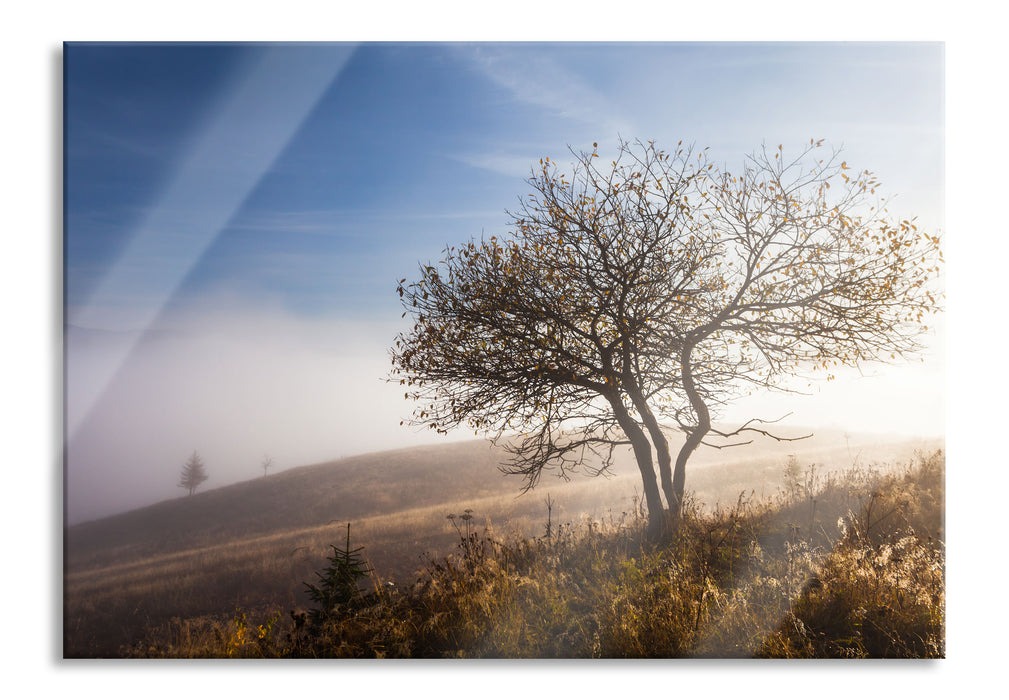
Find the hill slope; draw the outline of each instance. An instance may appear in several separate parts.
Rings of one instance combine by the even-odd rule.
[[[298,468],[71,527],[65,531],[64,632],[66,656],[115,655],[121,645],[134,643],[148,626],[176,617],[229,615],[238,607],[246,610],[305,605],[303,582],[313,580],[331,543],[343,540],[346,523],[353,522],[353,543],[363,545],[377,576],[407,583],[426,559],[449,552],[460,539],[445,515],[472,508],[478,526],[491,525],[526,535],[540,535],[548,517],[545,496],[551,495],[553,523],[577,521],[584,514],[618,519],[635,507],[641,481],[629,455],[620,456],[610,478],[577,478],[569,483],[545,477],[535,491],[520,496],[521,479],[502,475],[498,468],[508,454],[482,440],[378,453]],[[688,466],[687,488],[708,504],[735,500],[742,490],[771,494],[781,487],[786,456],[794,453],[804,466],[815,462],[825,469],[849,466],[854,462],[907,460],[915,449],[935,449],[942,441],[885,441],[876,436],[846,436],[841,432],[819,431],[815,438],[799,443],[762,443],[726,451],[704,450]]]
[[[508,452],[481,439],[367,454],[306,466],[175,499],[67,528],[66,547],[70,568],[97,556],[104,559],[150,555],[292,530],[440,505],[449,508],[489,498],[519,498],[523,484],[521,478],[501,473],[499,467],[508,460]],[[781,486],[781,473],[787,456],[794,453],[803,465],[818,463],[827,468],[842,468],[857,460],[864,462],[903,458],[915,449],[937,447],[942,441],[897,439],[893,436],[848,435],[836,430],[809,431],[799,428],[790,431],[794,436],[814,432],[813,438],[796,442],[758,441],[743,447],[721,450],[701,447],[688,464],[687,487],[706,502],[735,498],[742,489],[770,493]],[[576,477],[566,491],[580,509],[616,507],[628,491],[640,490],[636,468],[629,453],[618,454],[610,479]],[[539,504],[546,491],[566,484],[546,475],[530,498]],[[595,497],[586,502],[586,490]]]
[[[162,502],[125,513],[69,527],[67,534],[69,559],[126,548],[135,556],[188,548],[235,538],[268,534],[289,529],[322,525],[334,519],[352,520],[411,507],[434,505],[465,494],[477,497],[500,493],[505,487],[516,488],[515,479],[507,483],[496,467],[506,455],[482,441],[470,441],[439,446],[382,452],[290,469],[276,474]]]

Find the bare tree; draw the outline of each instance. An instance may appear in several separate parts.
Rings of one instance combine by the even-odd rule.
[[[261,463],[261,466],[264,472],[264,477],[267,476],[268,469],[272,466],[272,459],[269,455],[265,455]]]
[[[208,476],[203,461],[195,450],[184,465],[181,472],[179,486],[187,489],[190,496],[194,494],[199,485],[208,479]]]
[[[533,488],[544,469],[557,469],[562,476],[585,466],[588,454],[597,456],[596,473],[610,467],[617,445],[631,445],[641,476],[653,536],[676,524],[682,504],[686,461],[709,435],[719,447],[745,443],[737,437],[754,432],[777,438],[764,418],[753,418],[733,430],[715,430],[711,416],[741,393],[756,390],[791,390],[788,380],[807,369],[900,358],[916,352],[926,316],[940,310],[934,288],[941,258],[938,237],[918,232],[912,220],[890,221],[871,172],[851,170],[837,151],[820,155],[822,143],[812,141],[797,157],[786,161],[781,147],[749,155],[738,175],[717,168],[701,153],[680,145],[670,154],[649,143],[620,142],[617,157],[601,168],[597,150],[578,153],[570,178],[547,158],[529,179],[533,190],[510,215],[514,232],[502,241],[494,236],[447,249],[438,265],[422,265],[420,280],[397,288],[414,328],[395,340],[392,377],[417,404],[411,421],[443,432],[464,425],[498,440],[506,436],[513,458],[505,470],[526,476],[526,488]],[[667,435],[671,428],[686,434],[674,463]]]

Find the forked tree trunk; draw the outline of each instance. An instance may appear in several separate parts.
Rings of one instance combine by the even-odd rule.
[[[656,460],[658,464],[661,485],[669,510],[669,518],[664,518],[664,528],[668,530],[678,519],[678,515],[674,512],[674,504],[682,499],[682,483],[679,498],[677,498],[671,473],[671,455],[668,442],[653,414],[647,408],[642,414],[652,442],[656,452]]]
[[[655,450],[662,490],[666,498],[666,502],[671,508],[674,501],[673,481],[671,475],[671,456],[667,440],[661,429],[655,416],[629,370],[624,374],[624,386],[636,410],[641,416]],[[668,534],[669,527],[675,519],[663,517],[662,536]],[[629,366],[629,360],[624,363]]]
[[[639,435],[631,439],[633,449],[642,479],[645,498],[648,510],[648,535],[650,539],[657,540],[664,536],[666,529],[666,523],[665,510],[656,480],[656,476],[652,464],[650,444],[642,431],[638,430]]]
[[[635,420],[631,418],[618,396],[608,397],[619,425],[630,440],[634,454],[642,479],[643,489],[648,512],[648,537],[656,541],[664,535],[666,522],[665,511],[657,482],[652,460],[651,446],[644,432]]]

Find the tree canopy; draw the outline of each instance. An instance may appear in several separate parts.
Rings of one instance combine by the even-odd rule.
[[[395,340],[392,376],[416,404],[412,421],[443,432],[462,426],[506,440],[513,459],[506,469],[524,475],[529,489],[547,468],[565,473],[584,467],[590,453],[597,470],[610,466],[616,446],[631,445],[641,475],[652,529],[657,534],[680,515],[687,459],[706,437],[730,439],[751,430],[771,435],[765,420],[756,418],[731,431],[714,429],[711,415],[743,392],[791,389],[787,380],[806,370],[909,357],[918,351],[928,318],[940,309],[936,282],[942,258],[937,235],[919,231],[913,219],[892,219],[872,172],[851,168],[839,152],[813,140],[794,157],[786,157],[783,147],[761,149],[746,158],[738,173],[715,166],[706,153],[680,144],[669,154],[651,142],[619,142],[615,159],[602,163],[597,149],[576,153],[570,176],[545,157],[529,178],[532,190],[510,213],[512,232],[446,248],[439,263],[422,265],[417,282],[399,281],[398,292],[414,326]],[[674,463],[667,439],[671,429],[686,435]]]

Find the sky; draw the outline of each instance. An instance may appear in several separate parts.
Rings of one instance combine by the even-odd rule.
[[[64,48],[64,280],[66,511],[71,524],[183,494],[176,481],[184,460],[198,449],[211,476],[203,489],[258,476],[268,455],[275,470],[366,452],[446,439],[398,425],[412,411],[399,390],[385,383],[389,348],[405,323],[395,290],[398,279],[417,277],[418,264],[438,260],[441,250],[475,236],[503,234],[533,164],[545,156],[564,164],[571,148],[614,149],[618,137],[709,146],[712,159],[732,167],[764,143],[798,150],[813,137],[843,149],[849,164],[877,172],[899,218],[915,215],[920,229],[944,232],[944,50],[941,43],[663,43],[68,44]],[[846,373],[799,401],[759,396],[736,407],[728,419],[789,412],[799,425],[832,425],[850,430],[929,435],[944,433],[945,340],[940,322],[921,363]]]

